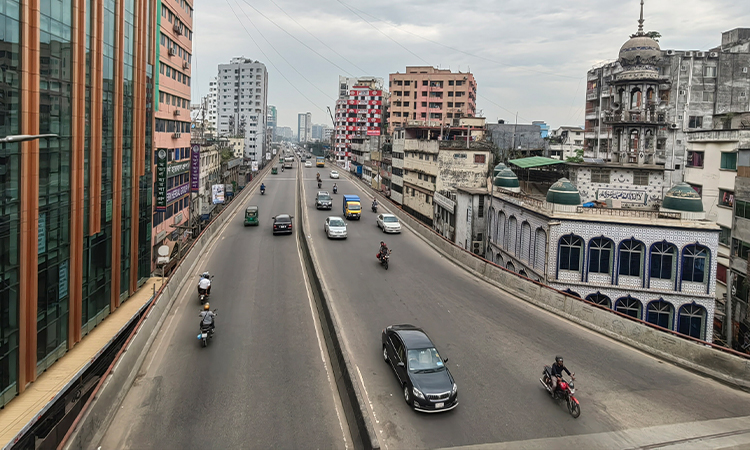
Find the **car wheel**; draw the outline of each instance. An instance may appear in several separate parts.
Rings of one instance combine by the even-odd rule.
[[[409,390],[407,385],[405,383],[404,385],[404,398],[406,403],[411,407],[411,393]]]
[[[386,230],[384,226],[382,228],[382,232],[385,233],[386,233]]]
[[[385,345],[383,345],[383,358],[385,362],[387,362],[389,361],[387,351],[387,349]]]

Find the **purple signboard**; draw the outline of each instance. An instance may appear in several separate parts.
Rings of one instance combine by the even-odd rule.
[[[200,145],[196,144],[192,146],[191,156],[190,177],[190,192],[199,192],[199,188],[200,168]]]
[[[178,198],[183,196],[189,192],[189,184],[185,184],[180,186],[179,186],[167,191],[166,202],[170,203]]]

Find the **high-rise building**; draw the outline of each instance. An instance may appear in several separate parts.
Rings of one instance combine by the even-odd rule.
[[[311,112],[305,113],[298,113],[298,131],[297,136],[298,138],[298,142],[303,143],[310,141],[312,138],[312,125]]]
[[[270,136],[273,141],[275,137],[277,125],[277,111],[276,107],[272,105],[268,105],[267,114],[267,127],[273,131]]]
[[[218,69],[217,86],[217,114],[218,120],[217,131],[220,136],[245,136],[245,152],[244,157],[253,160],[260,161],[262,155],[265,151],[265,137],[268,117],[267,112],[268,76],[266,67],[263,63],[242,57],[232,59],[229,64],[220,64]]]
[[[382,135],[383,113],[383,79],[374,77],[345,77],[339,76],[339,98],[336,102],[335,123],[335,154],[338,162],[348,168],[351,160],[360,166],[362,162],[352,155],[352,144],[363,144],[367,136],[378,136]]]
[[[154,77],[160,70],[149,65],[159,36],[147,20],[150,1],[131,2],[130,14],[117,14],[124,5],[118,1],[106,6],[103,1],[82,3],[57,3],[57,10],[27,2],[0,9],[0,65],[3,74],[0,78],[0,136],[54,134],[59,137],[1,144],[0,153],[0,294],[0,405],[5,405],[121,304],[151,273],[152,170],[153,102]]]
[[[440,126],[451,125],[461,117],[474,117],[476,113],[476,106],[477,84],[472,73],[452,72],[448,69],[439,69],[429,66],[406,66],[406,74],[397,73],[389,75],[389,88],[391,93],[389,111],[389,125],[392,129],[398,126],[404,127],[411,121],[415,121],[415,125],[424,126]]]
[[[209,123],[213,124],[213,128],[214,132],[218,129],[218,122],[217,101],[218,97],[217,88],[217,78],[215,77],[209,82],[209,92],[207,96],[206,103],[206,119]]]
[[[169,5],[164,2],[161,6],[160,37],[160,45],[157,49],[159,71],[155,76],[158,102],[155,106],[155,126],[154,141],[155,157],[152,162],[155,175],[153,229],[151,233],[152,238],[153,254],[157,255],[158,246],[167,245],[174,253],[187,241],[189,234],[185,227],[189,227],[190,188],[189,183],[190,174],[191,124],[189,109],[191,95],[192,23],[192,8],[186,3]],[[156,270],[154,255],[154,263],[152,270]],[[163,168],[158,170],[160,163]]]

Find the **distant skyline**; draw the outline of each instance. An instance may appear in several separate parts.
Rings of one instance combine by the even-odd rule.
[[[517,111],[519,124],[541,119],[554,128],[564,125],[577,126],[584,124],[586,71],[596,64],[616,59],[621,46],[637,29],[640,0],[540,0],[532,4],[511,0],[416,0],[408,3],[386,0],[364,7],[347,0],[264,0],[257,2],[207,0],[195,3],[192,79],[192,103],[208,93],[208,84],[219,64],[241,55],[264,62],[269,72],[269,102],[278,108],[278,125],[296,128],[297,113],[311,111],[313,123],[332,125],[326,107],[333,108],[338,92],[338,76],[378,76],[387,80],[389,72],[404,72],[406,66],[425,65],[473,72],[478,82],[477,108],[491,123],[501,119],[513,122]],[[750,25],[750,2],[726,0],[682,0],[677,8],[673,0],[645,0],[645,31],[659,31],[661,49],[708,50],[721,44],[721,32]]]

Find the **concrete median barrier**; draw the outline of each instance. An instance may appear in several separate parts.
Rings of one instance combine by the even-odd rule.
[[[315,258],[314,251],[308,241],[307,234],[307,217],[304,205],[304,192],[301,175],[298,179],[299,200],[296,205],[299,222],[297,228],[297,235],[314,299],[317,307],[323,333],[336,382],[337,387],[349,428],[350,434],[355,448],[370,449],[379,449],[380,445],[369,415],[367,403],[360,389],[356,375],[356,370],[344,347],[339,325],[330,303],[330,298]]]
[[[571,321],[680,366],[745,390],[750,390],[750,356],[667,330],[572,296],[504,269],[455,245],[404,211],[397,205],[356,178],[345,174],[399,218],[402,223],[435,249],[472,274],[487,281],[512,295]]]
[[[245,187],[235,199],[222,210],[219,214],[201,233],[195,240],[182,260],[153,299],[150,308],[141,324],[134,331],[128,344],[107,375],[100,389],[93,394],[93,401],[79,416],[78,423],[68,439],[60,445],[63,449],[71,450],[97,448],[134,381],[162,325],[179,296],[185,283],[192,284],[191,278],[196,264],[210,244],[217,236],[224,225],[237,210],[243,206],[254,187],[258,185],[270,168],[270,163],[261,174]]]

